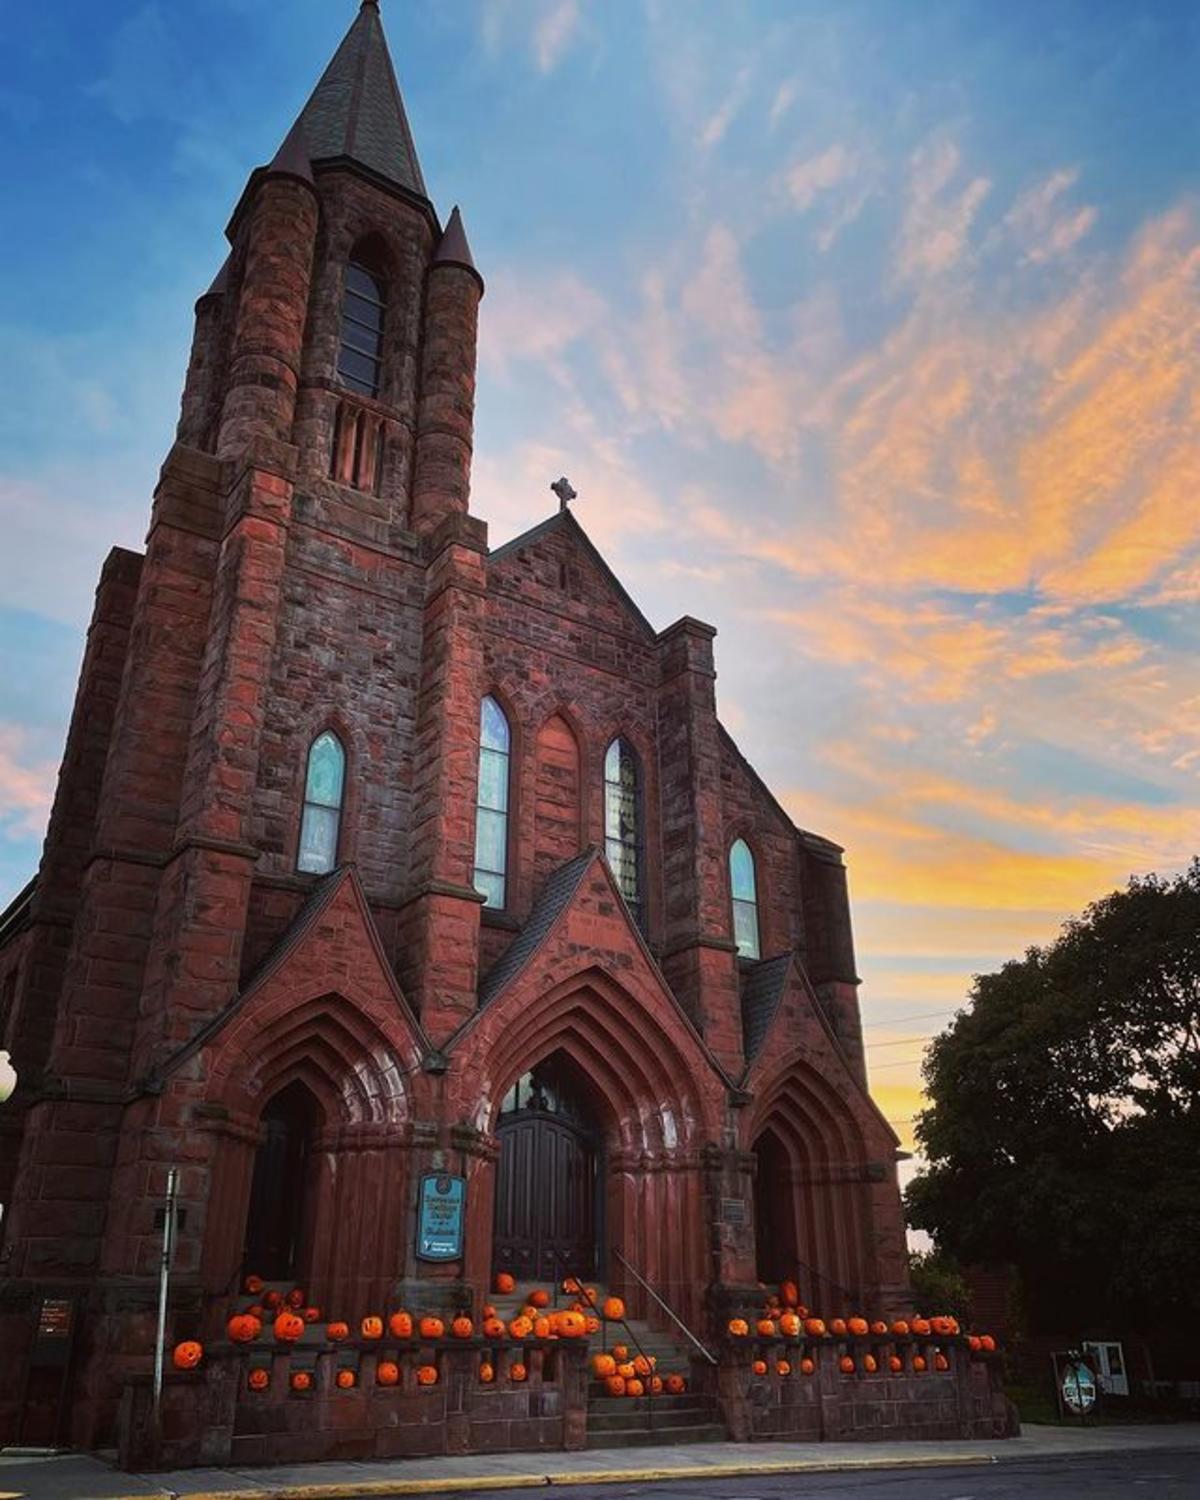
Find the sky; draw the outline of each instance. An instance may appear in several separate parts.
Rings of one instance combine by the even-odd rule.
[[[436,0],[382,0],[385,22],[430,193],[443,219],[458,202],[484,278],[473,503],[497,545],[553,511],[549,482],[565,471],[579,492],[574,512],[657,627],[688,613],[715,624],[722,720],[799,824],[846,845],[873,1093],[909,1146],[923,1046],[964,1000],[972,974],[997,968],[1134,873],[1177,870],[1200,848],[1200,690],[1195,669],[1200,591],[1200,6],[1184,0]],[[223,228],[251,169],[270,158],[356,11],[353,0],[62,0],[0,11],[0,871],[0,908],[36,869],[98,569],[109,545],[141,546],[156,472],[173,436],[195,302],[223,259]]]

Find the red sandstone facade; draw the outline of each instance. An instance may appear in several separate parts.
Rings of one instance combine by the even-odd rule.
[[[0,1037],[21,1070],[20,1092],[0,1114],[3,1281],[0,1291],[0,1441],[41,1436],[56,1377],[28,1362],[44,1298],[69,1297],[77,1308],[65,1435],[80,1445],[112,1442],[125,1383],[143,1379],[152,1343],[159,1210],[168,1166],[180,1168],[184,1220],[175,1267],[171,1331],[218,1341],[246,1264],[252,1185],[270,1101],[302,1088],[311,1110],[293,1272],[322,1307],[351,1319],[396,1303],[480,1303],[493,1268],[501,1102],[516,1080],[545,1062],[572,1078],[595,1135],[592,1265],[642,1313],[652,1311],[611,1253],[618,1248],[694,1327],[709,1330],[784,1264],[824,1312],[900,1310],[906,1303],[904,1236],[895,1173],[896,1139],[867,1095],[842,851],[792,823],[717,720],[711,628],[688,617],[657,633],[628,598],[568,511],[490,553],[485,524],[468,511],[478,305],[483,289],[456,215],[444,232],[423,188],[397,94],[379,82],[380,18],[369,0],[307,111],[270,167],[254,173],[229,225],[230,258],[200,303],[177,440],[161,469],[144,555],[115,548],[103,569],[40,874],[0,923]],[[481,699],[499,703],[511,729],[506,900],[486,908],[473,880]],[[615,736],[631,746],[641,766],[644,931],[633,921],[605,859],[604,761]],[[387,294],[378,394],[349,390],[337,371],[346,268],[365,245]],[[309,746],[326,729],[343,745],[346,771],[335,870],[300,874],[297,861]],[[427,1170],[466,1177],[464,1257],[440,1266],[416,1258],[416,1183]],[[755,856],[761,960],[740,959],[732,938],[729,848],[739,838]],[[353,79],[376,89],[391,137],[367,119]],[[195,1456],[201,1402],[185,1398],[181,1420]],[[388,139],[409,153],[388,172]],[[518,1412],[512,1443],[531,1438]]]

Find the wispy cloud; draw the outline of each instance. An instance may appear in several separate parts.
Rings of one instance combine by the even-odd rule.
[[[1003,226],[1020,245],[1025,260],[1036,263],[1049,260],[1065,254],[1087,235],[1096,223],[1098,211],[1094,205],[1069,206],[1062,201],[1077,182],[1078,169],[1060,169],[1022,194],[1004,217]]]
[[[557,67],[578,35],[582,18],[580,0],[558,0],[540,16],[533,33],[533,46],[538,68],[543,73],[550,73]]]
[[[907,279],[943,273],[961,261],[968,248],[971,230],[978,212],[992,187],[987,176],[963,174],[961,152],[955,143],[945,139],[928,142],[913,153],[909,163],[908,196],[899,246],[897,272]]]
[[[54,760],[38,760],[31,756],[27,733],[22,726],[0,722],[0,829],[8,839],[22,839],[40,836],[45,826],[53,796],[58,766]]]

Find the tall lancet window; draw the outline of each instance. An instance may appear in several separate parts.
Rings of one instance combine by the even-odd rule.
[[[359,262],[351,261],[347,267],[342,313],[338,369],[340,381],[352,390],[371,397],[377,396],[381,387],[382,339],[386,297],[383,283]]]
[[[345,753],[337,736],[332,731],[324,731],[312,742],[308,758],[297,867],[302,872],[321,874],[329,872],[336,867],[345,776]]]
[[[605,827],[607,859],[626,903],[639,927],[644,927],[643,854],[642,805],[639,763],[633,749],[619,737],[611,743],[605,756]]]
[[[479,771],[478,779],[474,887],[486,896],[486,907],[502,909],[506,906],[506,884],[511,736],[507,718],[494,698],[486,695],[481,702]]]
[[[760,958],[760,943],[754,855],[745,841],[739,838],[731,846],[729,855],[730,877],[735,938],[739,957],[754,959]]]

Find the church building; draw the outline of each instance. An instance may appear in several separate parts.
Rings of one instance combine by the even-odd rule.
[[[179,1462],[281,1454],[237,1437],[255,1432],[224,1332],[248,1276],[303,1289],[325,1318],[456,1307],[478,1319],[497,1272],[550,1288],[575,1275],[620,1296],[645,1329],[685,1327],[706,1352],[722,1347],[728,1319],[786,1278],[821,1316],[910,1313],[895,1136],[867,1092],[845,867],[838,844],[793,822],[718,718],[713,626],[687,616],[657,630],[623,588],[570,509],[568,484],[530,499],[531,529],[495,549],[469,502],[481,275],[457,207],[443,220],[423,177],[375,0],[366,0],[273,161],[252,174],[228,224],[229,257],[199,302],[177,433],[161,469],[143,552],[113,548],[102,570],[39,873],[0,919],[0,1039],[20,1073],[16,1095],[0,1109],[0,1442],[118,1443],[150,1381],[168,1171],[175,1169],[179,1210],[169,1298],[170,1338],[204,1342],[210,1364],[167,1380],[168,1434]],[[422,1422],[378,1418],[375,1454],[579,1439],[578,1423],[532,1429],[572,1410],[570,1351],[544,1345],[501,1437],[451,1381],[411,1396]],[[304,1457],[344,1453],[314,1415],[325,1394],[285,1422],[286,1387],[270,1395]],[[712,1393],[729,1431],[739,1431],[725,1357],[712,1354]]]

